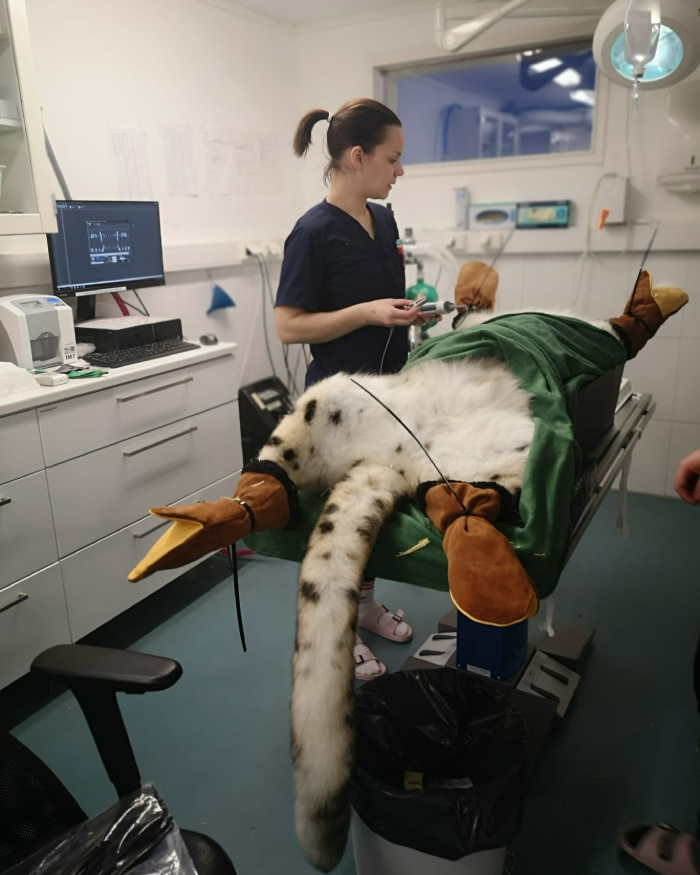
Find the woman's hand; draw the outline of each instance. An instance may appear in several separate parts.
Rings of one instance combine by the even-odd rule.
[[[693,505],[700,503],[700,450],[696,450],[680,462],[677,471],[675,478],[675,488],[680,497],[685,501]]]
[[[411,305],[412,301],[405,299],[380,299],[361,305],[366,308],[366,324],[391,327],[398,326],[408,326],[417,321],[417,317],[422,315],[418,309],[411,310],[405,309]]]

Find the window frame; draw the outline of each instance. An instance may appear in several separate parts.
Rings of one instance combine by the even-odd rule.
[[[531,26],[532,21],[519,20],[521,31],[519,39],[514,32],[510,39],[506,35],[496,40],[477,40],[478,49],[471,49],[451,54],[442,53],[434,46],[374,55],[368,58],[372,92],[377,100],[386,103],[387,73],[409,68],[433,67],[460,59],[472,60],[523,51],[533,48],[557,46],[576,43],[593,38],[594,26],[586,22],[582,25],[568,24],[560,19],[552,33],[539,36]],[[605,157],[605,145],[610,89],[609,80],[598,70],[596,81],[591,150],[526,156],[515,156],[404,165],[405,179],[413,178],[487,172],[506,172],[516,170],[603,164]]]

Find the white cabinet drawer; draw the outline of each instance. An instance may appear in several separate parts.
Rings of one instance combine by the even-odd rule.
[[[34,658],[47,647],[71,642],[60,565],[57,563],[13,585],[0,590],[0,689],[27,673]]]
[[[43,469],[44,463],[40,434],[35,410],[31,410],[0,418],[0,484],[16,479]]]
[[[163,533],[169,523],[151,516],[84,549],[61,561],[63,572],[70,625],[73,640],[78,640],[185,572],[187,567],[158,573],[138,583],[129,583],[127,576]],[[173,503],[190,504],[200,500],[213,501],[223,496],[233,496],[239,477],[238,473]]]
[[[45,471],[44,470],[0,486],[0,588],[19,580],[57,561],[58,555]]]
[[[242,455],[237,401],[216,408],[48,469],[47,474],[60,556],[64,557],[142,518],[150,507],[167,505],[242,468]]]
[[[133,382],[91,393],[39,409],[39,421],[47,466],[52,466],[82,455],[237,399],[238,385],[235,356],[227,356]]]

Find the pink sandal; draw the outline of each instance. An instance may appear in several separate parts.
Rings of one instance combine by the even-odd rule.
[[[403,609],[393,613],[385,606],[377,603],[374,608],[363,617],[358,620],[358,626],[390,640],[401,643],[410,641],[413,635],[413,629],[405,622]],[[408,630],[402,635],[397,635],[396,631],[402,623]]]
[[[365,681],[371,680],[381,676],[386,672],[386,667],[378,658],[374,656],[370,650],[357,635],[354,646],[354,658],[356,667],[355,672],[355,676],[356,680]],[[372,672],[360,672],[359,668],[373,662],[376,663],[376,671]]]
[[[681,831],[670,825],[661,823],[655,826],[639,825],[629,827],[624,830],[620,842],[621,846],[628,854],[660,875],[700,875],[700,842],[694,834]]]

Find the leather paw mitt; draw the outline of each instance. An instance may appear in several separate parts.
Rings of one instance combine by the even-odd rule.
[[[682,308],[690,300],[684,291],[674,287],[653,287],[651,273],[642,269],[632,294],[625,307],[623,315],[609,320],[621,336],[626,347],[628,360],[634,358],[650,338],[654,336],[664,322]]]
[[[459,305],[471,306],[480,310],[493,310],[495,306],[496,293],[499,281],[498,272],[486,264],[478,261],[471,261],[464,264],[461,268],[455,290],[455,303]]]
[[[455,482],[451,485],[469,512],[465,515],[454,496],[444,483],[433,486],[425,493],[425,510],[428,517],[443,534],[443,547],[448,559],[448,579],[451,597],[459,610],[474,621],[493,626],[509,626],[535,615],[539,607],[539,599],[534,585],[523,568],[506,536],[493,525],[501,511],[501,495],[494,489],[476,487],[472,484]]]
[[[222,498],[214,502],[201,502],[192,505],[154,508],[149,513],[174,523],[156,543],[128,577],[131,582],[136,582],[158,571],[182,567],[220,549],[227,547],[244,537],[254,529],[258,531],[283,528],[289,523],[291,513],[287,488],[277,478],[268,473],[242,473],[234,499]]]

